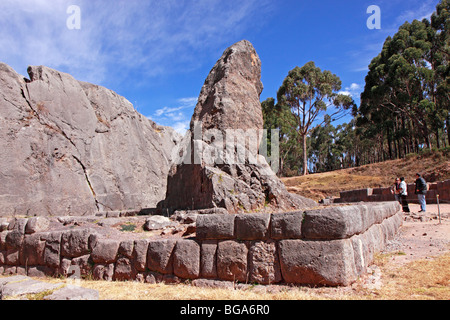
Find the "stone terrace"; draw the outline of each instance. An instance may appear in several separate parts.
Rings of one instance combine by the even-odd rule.
[[[219,214],[197,215],[195,225],[196,236],[185,237],[179,236],[146,238],[144,233],[129,233],[123,238],[102,233],[101,229],[73,225],[69,228],[50,230],[47,218],[14,219],[8,222],[3,222],[0,227],[0,274],[19,274],[31,276],[68,276],[74,271],[83,276],[91,276],[95,279],[122,281],[134,280],[152,283],[160,282],[177,283],[187,280],[205,279],[264,284],[287,283],[307,285],[345,286],[354,282],[366,269],[373,259],[374,253],[382,250],[388,240],[393,238],[403,221],[399,204],[395,202],[385,202],[320,208],[313,210],[275,214]]]
[[[368,188],[364,189],[347,191],[340,192],[340,198],[334,200],[335,203],[347,203],[364,201],[363,202],[393,201],[394,197],[390,188]],[[426,196],[427,203],[433,204],[437,203],[437,196],[439,196],[439,201],[442,203],[450,203],[450,180],[446,180],[434,183],[428,183],[429,189]],[[418,203],[418,199],[415,193],[415,184],[408,184],[408,196],[407,200],[412,203]]]

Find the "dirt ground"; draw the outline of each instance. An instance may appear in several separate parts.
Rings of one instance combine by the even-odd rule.
[[[440,209],[442,218],[440,224],[438,219],[434,219],[430,221],[422,222],[420,220],[410,221],[405,221],[399,231],[395,239],[390,242],[384,252],[402,252],[403,254],[393,256],[391,261],[397,264],[403,264],[420,259],[428,259],[432,257],[438,256],[450,251],[450,218],[450,204],[441,204]],[[438,214],[438,205],[427,205],[427,211],[426,216],[433,216]],[[412,213],[416,213],[420,210],[420,206],[416,204],[410,204],[410,209]]]

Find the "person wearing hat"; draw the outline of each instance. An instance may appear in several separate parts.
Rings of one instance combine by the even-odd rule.
[[[427,188],[427,184],[423,177],[418,173],[416,173],[415,189],[415,193],[417,194],[421,209],[419,212],[426,212],[426,198]]]

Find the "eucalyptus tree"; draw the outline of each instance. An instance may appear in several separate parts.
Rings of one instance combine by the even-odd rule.
[[[404,152],[417,150],[421,140],[431,149],[432,145],[431,134],[435,133],[437,146],[439,147],[440,136],[439,132],[444,129],[444,121],[447,121],[447,132],[449,125],[449,90],[450,86],[449,67],[450,8],[448,0],[442,0],[437,7],[437,11],[431,16],[431,22],[425,18],[421,21],[405,22],[394,36],[387,38],[379,55],[372,60],[366,80],[365,89],[361,96],[361,104],[357,112],[359,123],[368,127],[372,126],[377,128],[389,139],[403,139]],[[387,140],[391,155],[391,141]]]
[[[314,127],[323,123],[323,117],[332,106],[333,109],[330,115],[333,120],[343,115],[345,111],[354,105],[353,99],[350,96],[337,93],[341,90],[341,81],[339,77],[327,70],[323,71],[311,61],[307,63],[302,67],[296,67],[289,72],[277,94],[278,104],[289,109],[295,120],[292,127],[296,130],[298,144],[302,145],[303,149],[303,174],[307,176],[308,172],[307,159],[308,159],[307,144],[307,136]]]

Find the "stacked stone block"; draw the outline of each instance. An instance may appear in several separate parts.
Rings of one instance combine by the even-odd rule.
[[[379,202],[394,201],[394,196],[391,192],[391,188],[369,188],[365,189],[353,190],[340,192],[340,198],[334,200],[335,203],[369,202]],[[429,189],[426,196],[427,203],[432,204],[437,202],[437,194],[441,202],[446,203],[450,202],[450,180],[446,180],[440,182],[432,183],[428,183]],[[418,199],[415,193],[415,184],[408,184],[407,189],[408,195],[407,200],[412,203],[418,203]]]
[[[12,219],[7,229],[0,233],[0,273],[11,274],[25,274],[33,276],[69,276],[77,269],[81,276],[91,276],[95,279],[124,281],[135,280],[153,283],[162,281],[171,283],[202,278],[248,283],[272,284],[279,283],[338,286],[351,284],[363,273],[372,260],[374,253],[383,249],[386,242],[394,236],[402,222],[400,207],[396,202],[383,203],[322,208],[314,210],[275,214],[214,214],[197,216],[197,238],[186,239],[130,240],[114,240],[101,238],[93,229],[75,229],[66,231],[40,232],[27,225],[37,222],[30,219]]]

